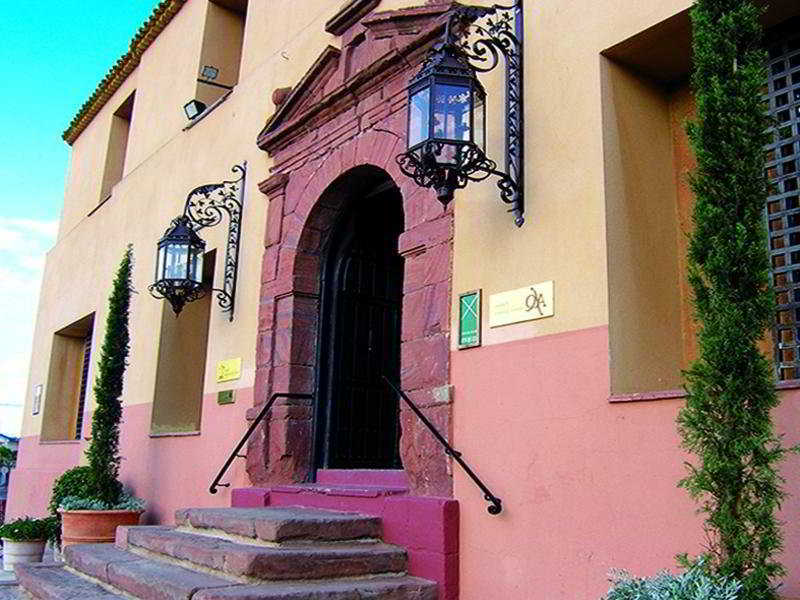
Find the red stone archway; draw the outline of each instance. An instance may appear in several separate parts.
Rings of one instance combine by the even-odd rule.
[[[447,437],[450,433],[452,405],[449,384],[450,311],[453,225],[452,210],[444,211],[432,192],[418,187],[398,170],[394,157],[404,149],[406,125],[406,85],[429,44],[441,30],[440,16],[448,6],[440,5],[375,14],[346,30],[342,42],[344,53],[329,47],[285,100],[259,138],[259,145],[275,159],[274,174],[258,186],[269,200],[262,267],[254,415],[273,391],[312,392],[314,388],[319,291],[320,245],[345,197],[354,190],[343,188],[344,174],[356,168],[385,173],[400,189],[405,215],[405,231],[399,239],[399,251],[405,259],[401,369],[401,386]],[[274,407],[269,424],[254,435],[248,447],[248,474],[255,485],[303,481],[309,472],[312,434],[312,403],[285,402]],[[447,457],[411,411],[401,410],[401,456],[414,493],[451,496],[453,486]]]

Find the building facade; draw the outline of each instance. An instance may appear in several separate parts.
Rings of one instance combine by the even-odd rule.
[[[457,191],[448,207],[402,172],[395,158],[407,148],[409,82],[443,34],[451,3],[404,0],[306,1],[301,9],[286,0],[164,0],[64,133],[72,151],[58,240],[48,255],[35,334],[20,452],[9,496],[8,517],[45,512],[53,479],[81,461],[90,431],[95,350],[102,339],[112,276],[128,242],[135,254],[130,360],[125,382],[122,479],[148,505],[147,522],[170,523],[178,507],[300,504],[374,512],[383,516],[387,539],[410,547],[412,573],[439,581],[441,598],[600,598],[611,567],[647,574],[673,566],[675,553],[701,551],[704,535],[693,502],[675,485],[685,471],[674,420],[682,402],[681,373],[695,353],[684,256],[692,202],[686,176],[693,163],[682,125],[691,114],[689,0],[656,2],[554,0],[524,1],[525,225],[517,228],[492,178]],[[156,244],[197,186],[237,180],[234,165],[244,165],[235,311],[226,313],[212,294],[187,304],[179,316],[146,292],[156,270]],[[770,35],[770,107],[780,123],[768,159],[775,192],[768,207],[775,283],[789,297],[800,146],[800,7],[786,0],[772,2],[764,16]],[[776,313],[776,380],[783,402],[775,417],[788,445],[797,443],[800,424],[794,307],[788,301]],[[784,466],[790,497],[784,505],[788,597],[800,597],[800,481],[797,457]],[[505,82],[502,67],[485,74],[487,155],[504,167]],[[422,422],[387,386],[383,377],[395,382],[457,449],[502,503],[502,513],[489,515],[485,495],[446,454]],[[203,281],[219,290],[227,271],[227,219],[201,231],[206,244]],[[258,413],[276,392],[312,395],[279,399],[224,478],[230,486],[208,494],[214,476]],[[478,335],[465,342],[462,293],[481,290]],[[189,121],[182,107],[195,99],[201,113]]]
[[[0,464],[0,524],[4,523],[5,510],[7,502],[11,466],[4,464]],[[5,447],[16,455],[19,444],[18,438],[0,434],[0,446]]]

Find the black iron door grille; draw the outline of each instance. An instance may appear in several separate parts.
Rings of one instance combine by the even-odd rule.
[[[330,348],[326,380],[320,394],[326,417],[321,466],[327,468],[362,469],[401,468],[398,446],[399,436],[398,399],[383,383],[382,375],[388,372],[399,378],[403,274],[403,259],[397,254],[397,240],[402,228],[402,213],[398,193],[394,190],[395,197],[370,198],[370,202],[356,201],[337,227],[329,250],[323,292],[323,348]]]

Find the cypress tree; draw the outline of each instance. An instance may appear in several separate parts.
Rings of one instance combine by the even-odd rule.
[[[96,405],[92,422],[92,440],[86,452],[91,473],[92,496],[111,505],[118,503],[122,493],[122,485],[118,478],[121,459],[119,452],[119,428],[122,415],[122,403],[123,379],[129,351],[129,311],[132,286],[132,247],[128,246],[116,273],[110,298],[104,339],[98,366],[99,373],[94,388]]]
[[[694,67],[692,81],[696,102],[696,118],[686,127],[698,165],[690,180],[695,198],[692,233],[688,253],[688,276],[693,291],[699,356],[686,373],[687,401],[677,420],[684,447],[696,455],[695,464],[688,464],[689,475],[679,483],[698,501],[705,518],[710,568],[722,575],[734,577],[743,582],[742,600],[768,600],[776,598],[774,583],[785,571],[775,557],[782,547],[782,536],[776,514],[783,496],[778,466],[787,451],[774,431],[770,412],[779,404],[771,364],[758,347],[774,316],[774,295],[771,289],[766,234],[762,217],[768,192],[764,168],[771,123],[762,100],[762,89],[767,79],[767,57],[762,45],[761,10],[748,0],[697,0],[692,10]]]

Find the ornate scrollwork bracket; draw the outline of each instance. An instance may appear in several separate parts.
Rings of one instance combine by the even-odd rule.
[[[229,217],[229,225],[224,265],[224,276],[222,289],[213,288],[209,291],[217,293],[218,304],[222,310],[229,313],[229,320],[233,322],[241,230],[241,219],[244,201],[244,193],[247,164],[245,160],[241,165],[234,165],[232,172],[239,173],[238,179],[199,186],[189,193],[185,203],[184,214],[190,221],[195,232],[221,223],[225,212]]]
[[[488,173],[497,175],[501,199],[510,206],[509,211],[514,215],[517,226],[524,224],[524,122],[523,99],[523,0],[516,0],[512,6],[495,5],[490,7],[459,6],[454,9],[448,20],[446,32],[446,42],[455,46],[476,72],[488,72],[497,67],[501,54],[505,60],[506,101],[505,122],[505,146],[506,172],[492,170]]]

